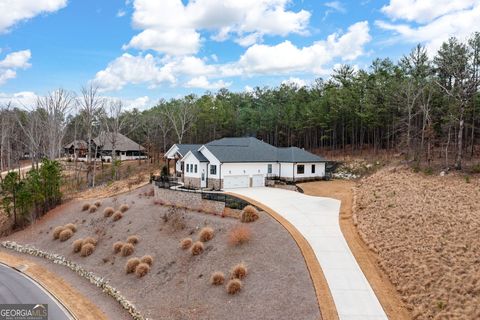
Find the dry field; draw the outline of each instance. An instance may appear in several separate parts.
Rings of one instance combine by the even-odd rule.
[[[33,244],[42,249],[61,254],[106,278],[140,309],[144,315],[152,319],[310,319],[320,320],[320,314],[313,285],[302,255],[295,242],[284,228],[267,214],[260,212],[258,221],[243,223],[236,219],[178,209],[174,211],[169,207],[154,204],[153,197],[149,196],[151,185],[127,193],[104,199],[75,200],[56,208],[30,227],[2,239]],[[99,302],[99,307],[104,309],[100,290],[65,268],[51,265],[50,269],[71,283],[85,295]],[[192,255],[190,249],[183,250],[180,246],[180,240],[190,238],[195,242],[202,238],[203,244],[194,244],[197,255]],[[59,239],[53,240],[54,228],[74,222],[76,231],[59,234]],[[75,253],[72,246],[75,240],[93,237],[97,245],[82,245],[80,252]],[[108,218],[104,216],[104,208],[111,207],[119,211],[124,204],[130,206],[116,222],[114,218],[120,212],[110,213]],[[226,287],[233,267],[241,263],[235,272],[243,284],[239,288],[237,279],[228,284],[228,290],[237,294],[228,294]],[[129,238],[133,245],[125,246],[119,253],[115,253],[113,246],[117,241],[126,242],[128,237],[135,235],[139,239]],[[126,272],[127,262],[132,258],[139,258],[149,254],[153,261],[150,265],[132,259],[128,267],[131,274]],[[85,203],[93,204],[98,200],[102,205],[92,212],[81,209]],[[124,313],[114,314],[115,310],[108,306],[106,312],[110,318],[123,319]],[[222,275],[217,273],[214,280],[210,278],[214,272],[222,272],[225,279],[221,285],[213,285],[210,281],[222,282]],[[49,263],[37,258],[34,262],[49,267]],[[69,235],[68,240],[60,241]]]
[[[459,174],[452,174],[445,176],[429,176],[419,173],[413,173],[411,169],[404,167],[384,169],[362,180],[356,188],[356,197],[355,212],[360,235],[371,249],[378,253],[380,267],[384,270],[401,295],[407,307],[412,310],[413,319],[480,319],[480,313],[480,182],[478,176],[466,177]]]

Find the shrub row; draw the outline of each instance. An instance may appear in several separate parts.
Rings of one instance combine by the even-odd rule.
[[[91,283],[100,288],[108,295],[117,301],[131,316],[134,320],[146,320],[144,318],[133,304],[133,303],[128,300],[116,289],[112,286],[108,284],[108,280],[106,280],[102,277],[98,276],[92,272],[88,271],[84,268],[76,263],[68,260],[62,255],[46,252],[29,245],[22,245],[9,241],[0,243],[4,248],[38,257],[44,258],[51,261],[56,264],[62,265],[70,269],[86,279]]]

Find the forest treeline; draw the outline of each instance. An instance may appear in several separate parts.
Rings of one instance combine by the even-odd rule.
[[[432,57],[420,44],[396,63],[389,59],[375,59],[366,70],[343,65],[335,69],[328,80],[318,79],[311,85],[302,87],[291,84],[283,84],[275,88],[258,87],[251,91],[233,92],[223,89],[214,93],[208,92],[201,96],[189,95],[182,98],[161,101],[146,111],[131,110],[120,101],[103,98],[95,87],[86,87],[79,95],[61,90],[57,90],[43,98],[35,105],[20,109],[3,105],[0,124],[0,151],[3,168],[28,153],[37,160],[43,157],[53,158],[61,154],[61,146],[76,139],[89,140],[103,130],[122,132],[146,147],[152,155],[159,155],[175,143],[203,143],[226,136],[255,136],[277,146],[296,146],[320,152],[324,150],[343,150],[346,154],[364,150],[403,152],[406,159],[429,165],[432,160],[440,158],[444,166],[461,168],[464,159],[475,157],[478,153],[480,102],[479,86],[480,80],[480,33],[475,33],[466,42],[450,37]]]

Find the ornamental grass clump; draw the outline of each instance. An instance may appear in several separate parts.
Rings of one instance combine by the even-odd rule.
[[[247,274],[247,270],[248,271],[246,266],[244,263],[240,263],[233,267],[231,271],[231,278],[234,279],[240,279],[240,280],[245,278]]]
[[[113,244],[113,249],[114,253],[119,253],[121,251],[124,244],[123,242],[118,241]]]
[[[89,207],[89,212],[92,213],[96,212],[97,208],[97,206],[93,205]]]
[[[91,237],[88,237],[84,239],[83,240],[83,244],[91,243],[91,245],[92,243],[95,247],[97,243],[97,241],[95,238]]]
[[[244,225],[238,225],[231,229],[228,233],[228,243],[233,246],[241,245],[250,241],[251,239],[251,230],[248,226]]]
[[[251,205],[247,205],[242,211],[241,216],[241,222],[247,223],[256,221],[259,218],[258,211],[255,207]]]
[[[201,241],[197,241],[192,245],[191,250],[191,254],[195,256],[196,255],[200,255],[204,250],[204,245]]]
[[[140,261],[143,263],[145,263],[149,265],[150,266],[152,266],[153,262],[153,260],[152,256],[148,255],[143,255],[145,256],[141,257]]]
[[[110,207],[106,207],[103,212],[104,216],[104,217],[108,217],[112,216],[115,211],[114,208]]]
[[[113,221],[117,221],[121,219],[123,216],[122,212],[118,211],[114,213],[113,216]]]
[[[192,246],[193,240],[190,238],[185,238],[180,241],[180,247],[185,250],[190,248]]]
[[[129,205],[127,204],[123,204],[119,207],[119,211],[121,211],[123,213],[129,210]]]
[[[127,262],[125,268],[127,274],[135,272],[136,267],[141,263],[140,259],[138,258],[130,258]]]
[[[59,240],[63,242],[71,238],[73,234],[73,231],[71,229],[65,228],[61,231],[59,235]]]
[[[90,206],[90,204],[88,203],[86,203],[82,205],[82,211],[86,211],[89,210]]]
[[[96,246],[91,243],[87,243],[82,245],[81,250],[80,252],[82,257],[86,257],[90,255],[94,252]]]
[[[221,285],[223,284],[225,280],[225,276],[223,272],[217,271],[211,275],[210,282],[213,285]]]
[[[81,249],[83,244],[83,239],[78,239],[74,241],[72,245],[73,248],[73,252],[76,253],[80,252]]]
[[[127,238],[127,243],[130,243],[134,245],[138,243],[139,241],[139,237],[135,235],[132,235]]]
[[[135,269],[135,273],[138,278],[140,278],[144,276],[150,271],[150,267],[148,264],[144,263],[141,263],[137,265]]]
[[[131,255],[134,251],[134,247],[133,245],[129,243],[124,243],[126,244],[123,244],[121,251],[122,256],[127,256]]]
[[[73,232],[76,232],[77,230],[76,225],[72,223],[69,223],[65,225],[64,228],[68,228],[69,229]]]
[[[210,240],[214,237],[214,231],[212,228],[208,227],[203,227],[205,228],[202,228],[199,234],[199,240],[203,242],[206,242]]]
[[[54,240],[59,239],[60,234],[63,230],[64,232],[65,227],[63,226],[57,226],[53,231],[52,235]]]
[[[241,280],[237,279],[230,279],[226,286],[227,293],[233,295],[239,293],[242,288],[242,284]]]

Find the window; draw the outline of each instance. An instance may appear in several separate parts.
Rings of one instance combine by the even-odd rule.
[[[186,172],[189,172],[189,166],[191,165],[187,164],[186,165]]]
[[[314,174],[315,173],[315,169],[316,169],[314,164],[312,164],[311,167],[311,173]]]
[[[194,172],[197,173],[197,164],[195,164],[194,167]]]
[[[210,168],[210,174],[212,175],[216,175],[217,171],[217,166],[215,165],[211,165]]]
[[[305,166],[303,165],[297,165],[297,174],[304,174],[305,170]]]
[[[268,164],[268,172],[267,170],[268,174],[270,174],[272,173],[272,164]]]

